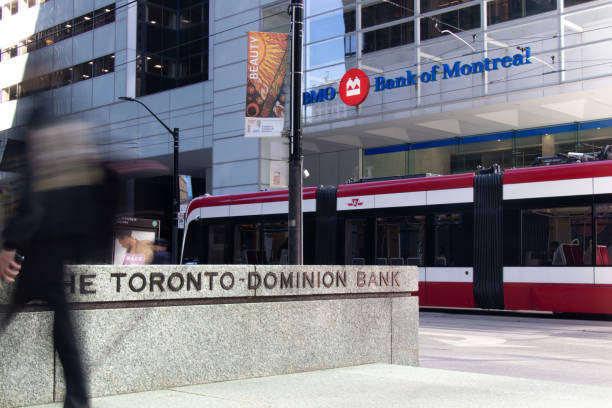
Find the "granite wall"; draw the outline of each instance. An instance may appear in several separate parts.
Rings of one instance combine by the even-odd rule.
[[[274,266],[205,265],[199,266],[74,266],[67,269],[66,289],[72,303],[74,323],[82,350],[92,397],[186,385],[379,362],[412,365],[418,365],[418,299],[410,294],[418,289],[417,269],[408,266]],[[0,340],[0,408],[63,400],[64,386],[61,365],[54,352],[51,335],[52,315],[43,305],[31,305],[17,315]],[[0,312],[5,312],[10,294],[10,285],[5,285],[0,291]]]

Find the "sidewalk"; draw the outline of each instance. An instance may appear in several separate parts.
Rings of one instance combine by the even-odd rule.
[[[612,405],[612,388],[578,385],[451,371],[381,364],[368,365],[286,375],[173,388],[166,390],[137,393],[97,398],[92,401],[92,408],[190,408],[194,407],[221,408],[274,408],[281,407],[302,408],[331,407],[335,408],[410,407],[436,408],[443,407],[455,408],[494,407],[556,407],[603,407]],[[39,408],[62,408],[62,403],[35,406]]]

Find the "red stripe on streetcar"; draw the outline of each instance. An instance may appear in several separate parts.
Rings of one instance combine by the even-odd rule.
[[[268,191],[251,193],[214,196],[205,196],[194,199],[189,205],[187,214],[198,208],[247,204],[277,202],[288,202],[288,190],[279,190],[277,191]],[[309,187],[303,189],[303,200],[315,199],[316,197],[317,187]]]
[[[612,314],[612,285],[572,284],[519,283],[504,283],[504,295],[505,309],[514,310],[535,310],[574,313],[585,313]]]
[[[472,308],[476,307],[473,292],[473,286],[471,282],[426,282],[425,285],[426,294],[425,301],[420,303],[421,306],[454,307],[461,307]]]
[[[473,188],[474,173],[468,173],[466,174],[461,174],[442,176],[433,176],[421,178],[390,180],[351,184],[338,186],[337,197],[345,197],[369,195],[424,191],[464,188]]]
[[[509,184],[526,183],[530,182],[549,181],[598,177],[603,177],[612,176],[612,161],[600,161],[598,162],[576,163],[568,164],[547,166],[505,170],[503,176],[503,184]]]

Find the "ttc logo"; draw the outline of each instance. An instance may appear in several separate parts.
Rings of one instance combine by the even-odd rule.
[[[351,106],[355,106],[361,104],[366,98],[369,92],[370,85],[368,76],[360,69],[352,69],[345,73],[340,82],[339,91],[340,96],[344,103]]]
[[[359,198],[353,198],[348,204],[349,207],[356,207],[364,205],[362,204],[364,203],[360,201]]]

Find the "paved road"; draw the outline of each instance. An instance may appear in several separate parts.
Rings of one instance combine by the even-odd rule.
[[[473,315],[432,312],[420,313],[420,366],[424,367],[508,376],[580,384],[607,386],[612,387],[612,321],[595,321],[556,319],[528,316]]]

